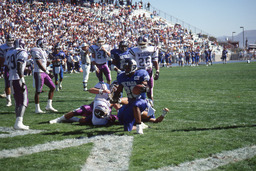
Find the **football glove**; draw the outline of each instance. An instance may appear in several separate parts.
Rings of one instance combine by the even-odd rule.
[[[159,71],[156,71],[155,75],[154,76],[154,80],[158,80],[159,78]]]

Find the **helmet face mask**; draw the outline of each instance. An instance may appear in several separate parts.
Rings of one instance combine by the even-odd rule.
[[[97,40],[97,45],[100,46],[104,45],[105,41],[102,37],[99,37]]]
[[[119,44],[119,49],[124,52],[127,51],[128,45],[129,44],[125,41],[121,41]]]
[[[38,39],[36,43],[37,47],[44,49],[46,48],[46,43],[45,39],[41,38],[39,39]]]
[[[25,43],[23,39],[16,39],[13,44],[14,44],[14,48],[16,49],[17,48],[25,49]]]
[[[107,108],[107,107],[100,105],[99,105],[95,107],[94,111],[94,115],[98,118],[102,119],[108,117],[109,113],[108,109]]]
[[[89,46],[87,43],[82,43],[81,48],[83,51],[86,51]]]
[[[139,47],[142,48],[146,48],[148,43],[148,39],[146,37],[142,36],[139,37],[137,42]]]
[[[8,34],[6,38],[6,44],[9,46],[13,46],[14,42],[14,36],[12,34]]]
[[[128,76],[135,72],[137,68],[137,64],[135,60],[130,58],[126,58],[128,59],[125,59],[123,67],[124,70],[126,75],[128,75]]]

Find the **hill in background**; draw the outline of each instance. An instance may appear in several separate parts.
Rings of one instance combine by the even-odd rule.
[[[244,40],[245,42],[247,37],[248,43],[249,44],[256,44],[256,30],[245,30],[244,33]],[[243,32],[241,32],[238,34],[233,36],[233,40],[235,41],[239,41],[239,46],[242,47],[243,47]],[[222,36],[217,38],[219,42],[220,41],[226,41],[228,37],[228,40],[232,40],[232,36]]]

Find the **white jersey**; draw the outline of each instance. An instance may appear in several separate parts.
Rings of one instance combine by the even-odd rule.
[[[109,58],[105,51],[101,50],[101,47],[100,47],[96,45],[93,45],[89,47],[89,52],[93,54],[95,54],[95,58],[92,59],[98,64],[103,64],[107,63]],[[104,47],[106,51],[109,51],[110,50],[110,46],[108,45],[102,45],[102,47]]]
[[[6,56],[7,51],[11,49],[13,46],[9,46],[6,44],[2,44],[0,47],[0,58],[4,58],[5,59],[4,64],[5,65],[7,66],[8,64]]]
[[[110,104],[108,100],[103,99],[99,99],[94,101],[93,109],[92,124],[95,125],[106,125],[108,123],[110,114]],[[108,116],[104,118],[99,118],[95,116],[94,111],[95,107],[99,105],[102,106],[103,106],[108,109]]]
[[[105,83],[98,83],[93,87],[95,88],[104,90],[108,90],[106,89],[110,90],[110,85]],[[102,94],[96,94],[95,101],[99,100],[97,99],[102,99],[109,100],[109,94],[108,93],[104,93]]]
[[[152,46],[149,46],[145,48],[135,47],[130,49],[129,52],[129,57],[134,59],[137,63],[138,70],[139,69],[145,69],[152,68],[153,64],[152,65],[153,61],[158,61],[158,50],[157,48]]]
[[[46,70],[47,68],[47,62],[48,56],[46,52],[45,50],[44,52],[44,50],[40,48],[35,47],[31,49],[31,53],[34,63],[34,72],[45,72],[43,71],[39,68],[39,67],[36,62],[37,60],[41,60],[42,65]]]
[[[81,62],[83,64],[90,64],[91,62],[91,60],[89,54],[84,51],[82,49],[80,50]]]
[[[22,65],[22,72],[24,72],[26,66],[26,62],[28,58],[28,55],[26,51],[22,49],[18,48],[16,49],[10,49],[6,54],[7,61],[9,70],[9,80],[19,80],[20,78],[18,74],[17,62],[20,62]]]

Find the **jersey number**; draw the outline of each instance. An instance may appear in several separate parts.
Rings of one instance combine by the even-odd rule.
[[[139,60],[139,66],[144,67],[145,67],[145,64],[150,64],[150,57],[145,57],[147,58],[139,58],[138,62]]]

